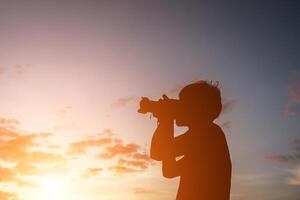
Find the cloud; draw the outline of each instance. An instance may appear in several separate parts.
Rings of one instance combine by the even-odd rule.
[[[13,66],[13,71],[18,74],[21,74],[25,72],[29,66],[30,65],[24,65],[18,64]]]
[[[8,192],[0,191],[0,199],[3,200],[18,200],[18,197],[16,193]]]
[[[129,159],[119,158],[118,163],[121,166],[127,166],[132,167],[143,170],[148,168],[148,162],[143,161],[139,160],[135,160],[131,159],[131,160]]]
[[[287,178],[286,183],[290,185],[300,185],[300,166],[299,166],[295,169],[290,171],[292,176],[292,177]]]
[[[291,155],[266,155],[262,156],[262,158],[263,160],[275,162],[280,163],[288,163],[292,162],[296,160],[296,157],[295,157]]]
[[[5,128],[0,128],[0,159],[9,162],[49,162],[53,161],[62,160],[62,157],[58,155],[52,153],[40,151],[33,151],[29,148],[41,146],[40,142],[37,142],[36,139],[41,139],[49,137],[51,135],[48,133],[44,133],[30,134],[22,135],[17,132],[12,131]]]
[[[109,166],[109,170],[114,174],[119,175],[129,174],[141,172],[142,171],[134,168],[133,168],[120,165],[115,165],[110,167]]]
[[[99,154],[99,158],[108,159],[112,158],[118,155],[129,155],[133,153],[136,153],[140,148],[140,146],[136,144],[133,143],[124,145],[124,144],[121,143],[117,143],[112,146],[108,146],[106,147],[104,152]]]
[[[265,155],[261,157],[263,161],[264,160],[279,163],[297,164],[300,160],[300,139],[294,139],[289,143],[291,147],[293,150],[291,153],[287,154],[273,154]]]
[[[0,117],[0,127],[3,127],[7,129],[13,129],[13,130],[17,129],[20,124],[21,123],[17,120],[12,118],[4,118]]]
[[[85,153],[86,149],[92,147],[99,147],[107,145],[113,142],[113,139],[110,137],[101,137],[103,138],[93,139],[89,139],[76,142],[70,144],[69,146],[68,153],[72,154],[76,154]]]
[[[0,76],[4,74],[5,72],[5,68],[1,67],[0,68]]]
[[[14,180],[15,176],[15,174],[13,170],[9,168],[6,168],[0,167],[0,182],[6,182]]]
[[[115,174],[126,174],[139,173],[143,172],[148,169],[151,164],[153,164],[152,160],[151,160],[150,156],[145,153],[140,152],[142,148],[138,145],[133,143],[126,144],[120,143],[118,143],[113,145],[105,147],[103,152],[101,152],[98,156],[99,159],[110,159],[117,158],[117,162],[113,166],[109,167],[109,170]]]
[[[42,173],[46,173],[47,171],[45,167],[59,163],[63,163],[65,159],[64,159],[63,155],[45,151],[38,148],[43,147],[44,140],[52,135],[48,133],[42,133],[20,134],[19,132],[6,129],[2,127],[0,130],[0,182],[12,182],[18,185],[33,185],[23,177],[26,176],[38,175]],[[6,163],[5,165],[2,163]]]
[[[293,101],[299,104],[300,102],[300,83],[298,83],[294,85],[291,90],[290,94]]]
[[[117,99],[117,101],[111,105],[113,106],[111,107],[121,108],[119,107],[124,107],[130,104],[134,104],[138,103],[138,99],[134,97],[125,97]]]
[[[289,91],[289,100],[284,107],[284,108],[283,112],[284,116],[289,117],[294,117],[298,115],[300,111],[300,81],[296,81],[290,86]]]
[[[102,160],[112,160],[114,163],[107,169],[115,174],[136,173],[145,171],[153,163],[149,155],[144,152],[140,145],[133,143],[125,143],[121,138],[114,136],[112,129],[105,129],[103,134],[97,138],[89,139],[85,139],[71,143],[68,147],[67,154],[74,156],[75,159],[79,158],[83,154],[88,154],[87,149],[92,148],[97,148],[97,152],[94,158]],[[91,177],[93,173],[89,172],[84,172],[84,174]]]
[[[145,153],[134,153],[132,156],[133,159],[138,160],[150,161],[151,159],[149,155]]]
[[[81,175],[82,178],[88,178],[96,176],[100,174],[103,170],[102,168],[89,168],[85,170]]]

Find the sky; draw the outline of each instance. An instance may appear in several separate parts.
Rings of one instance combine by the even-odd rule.
[[[181,87],[198,80],[218,80],[222,93],[223,111],[216,123],[223,128],[229,146],[233,168],[231,200],[298,200],[300,195],[300,44],[300,5],[296,0],[276,1],[147,1],[143,0],[119,1],[71,1],[5,0],[0,2],[0,90],[1,94],[0,115],[0,200],[38,200],[42,199],[99,200],[153,200],[175,200],[179,179],[166,179],[162,176],[160,163],[149,159],[149,147],[156,124],[155,119],[137,113],[140,97],[145,96],[157,100],[164,94],[176,98]],[[176,135],[186,130],[176,127]]]

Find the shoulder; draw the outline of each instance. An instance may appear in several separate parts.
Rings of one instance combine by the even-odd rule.
[[[211,131],[212,135],[216,138],[215,139],[226,141],[225,135],[221,127],[218,125],[214,123],[211,125]]]

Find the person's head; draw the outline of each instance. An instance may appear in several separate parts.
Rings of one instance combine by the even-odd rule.
[[[214,121],[218,117],[221,112],[222,108],[221,97],[220,91],[218,87],[218,83],[215,84],[211,82],[205,81],[199,81],[188,85],[181,89],[179,96],[179,111],[176,118],[176,124],[179,126],[191,126],[203,123],[210,123]]]

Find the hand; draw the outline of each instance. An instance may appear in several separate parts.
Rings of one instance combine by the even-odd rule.
[[[174,112],[174,108],[171,104],[171,100],[172,101],[167,95],[163,94],[162,96],[163,97],[158,100],[159,104],[161,104],[159,111],[159,112],[153,114],[154,117],[158,118],[159,121],[173,121],[175,117]]]

